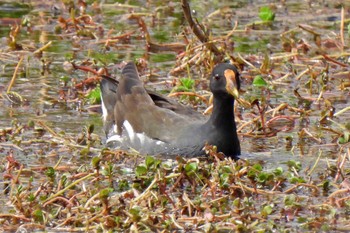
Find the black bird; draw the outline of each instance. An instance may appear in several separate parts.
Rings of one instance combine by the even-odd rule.
[[[114,124],[117,136],[111,137],[106,141],[113,141],[114,139],[120,142],[123,147],[131,147],[138,150],[143,153],[155,154],[159,154],[171,156],[179,155],[189,157],[201,156],[205,154],[203,147],[207,144],[216,146],[218,151],[223,153],[227,156],[236,159],[241,154],[239,140],[237,134],[233,108],[235,99],[238,98],[238,91],[240,87],[239,74],[235,66],[227,63],[221,63],[215,66],[210,77],[210,89],[213,94],[213,110],[211,115],[208,119],[191,108],[180,104],[168,98],[156,93],[145,89],[143,84],[140,79],[135,64],[130,62],[123,68],[121,77],[118,81],[104,76],[101,82],[101,87],[102,105],[104,121],[104,130],[108,136],[110,129]]]

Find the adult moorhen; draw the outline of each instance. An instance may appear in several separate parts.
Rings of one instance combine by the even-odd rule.
[[[210,145],[215,145],[218,151],[236,160],[240,154],[240,143],[237,135],[233,109],[235,98],[238,98],[238,91],[240,87],[239,74],[235,66],[227,63],[221,63],[215,66],[210,77],[210,89],[213,94],[213,110],[210,117],[206,118],[202,115],[191,108],[180,104],[168,98],[156,93],[145,89],[134,63],[130,62],[123,68],[121,77],[118,81],[110,78],[104,77],[101,82],[101,89],[102,105],[104,124],[104,129],[107,135],[114,124],[117,135],[109,138],[106,142],[118,141],[122,147],[131,147],[138,150],[142,153],[155,154],[159,154],[171,156],[179,155],[189,157],[201,156],[205,154],[204,147],[206,143]]]

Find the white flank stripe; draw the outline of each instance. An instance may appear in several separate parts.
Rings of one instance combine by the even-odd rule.
[[[128,146],[138,150],[142,150],[143,149],[147,151],[152,149],[152,147],[156,146],[160,146],[165,144],[164,142],[157,140],[155,140],[149,137],[144,133],[135,133],[132,126],[131,125],[128,121],[124,121],[123,124],[124,131],[122,135],[123,136],[117,135],[118,134],[112,136],[107,139],[106,143],[116,141],[120,142],[124,144],[124,146]],[[114,125],[114,129],[116,132],[116,125]]]
[[[134,142],[135,140],[135,133],[130,123],[126,120],[123,123],[123,125],[131,142]]]
[[[123,142],[123,138],[119,135],[115,134],[116,135],[113,135],[106,140],[106,143],[113,142],[113,141],[117,141],[122,143]]]
[[[104,103],[103,101],[102,94],[101,96],[101,101],[102,115],[103,121],[106,122],[107,117],[108,113]]]

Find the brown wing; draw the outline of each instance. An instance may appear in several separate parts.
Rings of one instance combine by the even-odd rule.
[[[203,119],[202,115],[191,108],[180,104],[170,99],[151,91],[147,91],[140,80],[136,67],[134,63],[128,63],[124,68],[122,72],[122,77],[114,85],[112,84],[107,85],[105,82],[101,82],[102,99],[107,99],[106,92],[114,95],[113,96],[115,105],[113,112],[109,114],[114,116],[115,122],[118,128],[118,133],[122,134],[122,124],[126,119],[131,125],[136,133],[143,133],[152,138],[168,142],[176,138],[185,127],[195,119]],[[116,88],[113,94],[105,89]],[[110,80],[106,77],[107,82],[115,82]],[[113,104],[113,101],[108,101],[108,103]]]
[[[181,104],[154,91],[146,89],[147,93],[151,98],[156,106],[163,108],[168,109],[178,114],[189,116],[193,116],[195,118],[202,119],[206,119],[203,115],[196,111],[192,108]],[[114,122],[114,111],[113,111],[116,101],[117,94],[116,96],[119,81],[111,77],[103,75],[100,85],[102,98],[106,109],[107,109],[109,117],[112,117]]]

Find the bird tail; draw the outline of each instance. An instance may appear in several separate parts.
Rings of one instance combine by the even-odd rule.
[[[115,123],[114,116],[114,110],[116,102],[117,95],[116,94],[118,85],[118,81],[108,76],[102,76],[102,79],[100,84],[101,94],[101,100],[102,116],[104,124],[104,131],[107,137],[108,137],[109,134]]]

